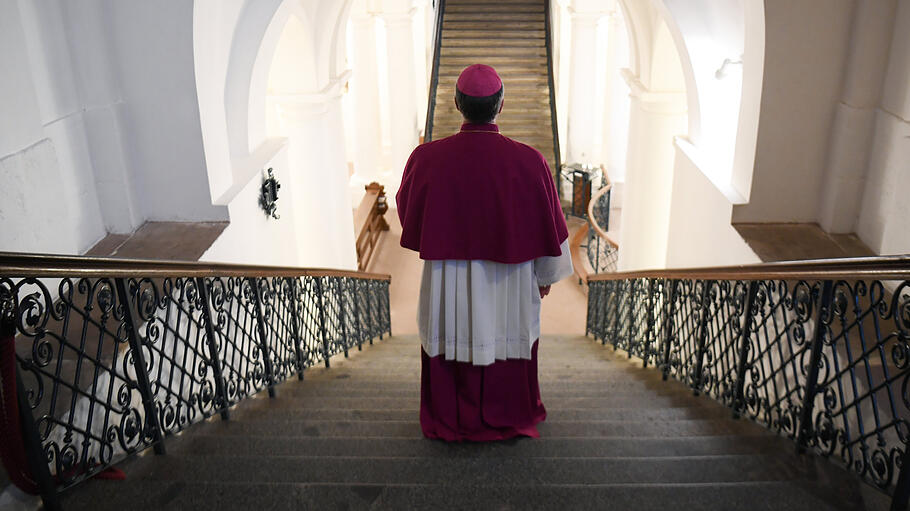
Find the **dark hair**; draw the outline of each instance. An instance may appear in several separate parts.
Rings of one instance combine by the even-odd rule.
[[[502,103],[504,95],[504,88],[500,87],[499,91],[489,96],[479,97],[466,95],[456,88],[455,93],[455,100],[457,108],[468,122],[480,124],[491,123],[499,113]]]

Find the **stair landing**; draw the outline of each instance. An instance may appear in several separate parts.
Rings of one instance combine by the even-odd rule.
[[[122,462],[126,481],[90,481],[63,496],[65,510],[136,509],[567,509],[885,509],[885,499],[828,461],[793,454],[793,444],[748,421],[730,419],[729,411],[706,398],[695,398],[681,383],[661,381],[659,374],[585,337],[543,337],[539,351],[541,388],[549,419],[539,426],[542,438],[490,443],[451,444],[422,438],[419,425],[419,342],[413,335],[382,340],[347,359],[335,357],[331,369],[311,368],[302,382],[290,381],[278,386],[275,400],[263,393],[233,408],[231,421],[209,420],[168,441],[166,456],[147,455]]]

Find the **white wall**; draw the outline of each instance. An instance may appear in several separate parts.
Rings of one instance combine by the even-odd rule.
[[[665,266],[673,268],[717,266],[756,263],[761,261],[731,225],[732,204],[697,167],[685,150],[686,142],[679,141],[676,146],[676,151],[669,218],[670,222]]]
[[[840,97],[844,63],[849,36],[853,0],[766,0],[765,5],[766,36],[764,76],[756,153],[749,203],[734,209],[733,222],[816,222],[820,201],[819,193],[825,169],[830,131],[836,104]]]
[[[69,66],[56,67],[55,63],[69,63],[66,42],[61,40],[63,29],[58,3],[48,3],[41,12],[31,3],[2,0],[0,4],[0,69],[5,70],[0,85],[0,186],[0,250],[74,254],[83,252],[107,233],[106,226],[95,190],[89,142],[84,121],[85,104],[74,85],[74,77]]]
[[[910,187],[910,113],[910,2],[899,1],[897,10],[889,59],[882,93],[881,106],[875,114],[875,127],[861,209],[856,231],[862,240],[879,254],[910,254],[910,208],[906,192]]]
[[[286,140],[274,140],[268,145],[274,148],[256,167],[274,168],[274,175],[282,186],[279,191],[278,208],[279,220],[268,217],[258,204],[258,200],[262,178],[258,175],[250,180],[234,197],[228,206],[231,223],[200,259],[204,261],[265,265],[292,266],[300,266],[297,243],[298,233],[295,222],[295,207],[296,203],[292,187],[287,185],[289,178],[289,170]]]

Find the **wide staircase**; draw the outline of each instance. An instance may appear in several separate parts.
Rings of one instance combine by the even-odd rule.
[[[551,107],[551,99],[547,37],[548,32],[546,0],[505,0],[494,2],[475,0],[446,0],[440,4],[441,29],[437,44],[433,81],[436,86],[431,92],[432,99],[426,132],[426,140],[438,139],[457,133],[462,123],[462,117],[454,105],[455,84],[460,73],[467,66],[477,63],[486,64],[495,68],[503,80],[505,92],[504,108],[497,122],[503,134],[535,147],[548,158],[551,169],[558,169],[558,148],[554,144],[554,113]]]
[[[725,407],[694,397],[684,385],[664,383],[657,371],[642,371],[639,365],[583,336],[550,337],[540,340],[541,392],[549,417],[540,427],[542,438],[486,444],[451,444],[423,439],[418,424],[420,352],[417,338],[403,335],[379,342],[348,359],[333,360],[331,369],[309,369],[304,380],[281,384],[274,399],[263,396],[245,401],[233,409],[230,421],[212,420],[168,442],[167,456],[141,456],[120,464],[127,481],[91,481],[64,497],[64,509],[534,509],[567,507],[573,509],[864,509],[860,483],[828,462],[797,458],[784,440],[754,424],[732,419]]]

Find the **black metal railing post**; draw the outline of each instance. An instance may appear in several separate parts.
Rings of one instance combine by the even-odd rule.
[[[358,351],[362,351],[364,336],[361,320],[359,306],[359,284],[357,279],[351,279],[349,284],[351,289],[353,310],[356,335],[358,346]]]
[[[662,380],[666,381],[668,379],[670,367],[670,358],[673,326],[675,311],[675,303],[678,281],[674,279],[670,281],[667,309],[667,316],[663,324],[663,337],[664,341],[663,352]]]
[[[322,347],[325,367],[330,368],[329,351],[328,345],[329,341],[326,325],[324,299],[323,292],[322,277],[315,277],[316,281],[317,300],[319,312],[319,316],[320,334],[322,338]]]
[[[647,327],[643,352],[643,362],[642,367],[647,369],[648,363],[648,359],[651,353],[651,342],[653,331],[654,322],[653,307],[653,301],[654,287],[656,283],[656,279],[649,279],[648,293],[647,322]]]
[[[341,277],[335,279],[335,289],[338,295],[340,316],[341,338],[343,349],[344,357],[349,358],[348,347],[348,342],[346,324],[346,312],[343,291],[341,287]]]
[[[212,306],[204,277],[197,277],[195,280],[202,303],[202,314],[206,337],[207,346],[210,354],[210,363],[213,369],[213,376],[215,380],[215,387],[216,393],[223,407],[220,413],[223,420],[228,420],[230,415],[228,410],[229,400],[224,383],[222,363],[218,346],[218,342],[216,341],[212,311]]]
[[[386,320],[388,328],[387,332],[389,337],[393,336],[392,335],[391,318],[391,300],[390,289],[391,281],[384,281],[383,286],[386,299],[384,302],[386,307],[385,311],[386,313]]]
[[[300,333],[302,329],[301,326],[302,316],[299,308],[299,296],[298,291],[299,277],[290,277],[289,280],[291,284],[292,296],[292,331],[294,342],[295,352],[298,368],[297,379],[303,381],[306,362],[302,350],[303,340]]]
[[[614,281],[615,295],[616,295],[615,304],[615,312],[613,316],[613,324],[610,332],[612,340],[611,343],[615,349],[621,323],[620,313],[623,294],[625,287],[623,281]]]
[[[734,394],[733,401],[733,418],[739,418],[741,410],[744,408],[744,392],[745,376],[748,365],[747,359],[750,347],[750,343],[753,320],[752,309],[759,285],[759,281],[750,281],[743,309],[743,319],[741,327],[740,342],[738,353],[738,360]]]
[[[28,466],[43,502],[44,509],[55,511],[62,509],[60,503],[55,483],[48,466],[48,461],[34,420],[17,363],[16,368],[16,385],[20,424],[25,453]]]
[[[693,395],[699,395],[701,390],[704,359],[704,355],[706,350],[707,328],[707,324],[710,316],[710,288],[714,285],[714,281],[710,280],[704,281],[701,297],[701,315],[699,318],[699,326],[697,334],[697,347],[696,364],[694,373],[691,377],[692,381],[689,383],[693,386]]]
[[[812,431],[812,415],[818,383],[819,366],[824,345],[824,333],[826,329],[825,315],[831,313],[833,282],[827,279],[824,283],[818,306],[815,327],[808,366],[802,406],[796,444],[798,453],[804,453],[808,445],[808,437]]]
[[[48,462],[32,412],[19,370],[19,364],[14,359],[12,363],[15,373],[15,380],[16,396],[6,396],[5,399],[16,399],[19,415],[18,419],[21,432],[24,452],[28,469],[40,495],[45,509],[56,511],[61,509],[55,484],[48,466]],[[12,295],[3,294],[0,298],[0,342],[6,338],[15,343],[15,301]]]
[[[155,398],[148,375],[148,368],[145,359],[142,342],[139,337],[139,327],[132,309],[134,305],[123,278],[115,279],[115,284],[126,322],[128,341],[132,352],[138,390],[140,393],[146,417],[146,427],[152,429],[151,436],[154,447],[154,452],[159,455],[166,454],[162,429],[159,416],[155,406]]]
[[[275,397],[274,380],[274,374],[272,366],[268,343],[263,306],[258,284],[256,278],[248,276],[247,280],[252,289],[252,296],[254,301],[257,324],[257,330],[260,341],[260,348],[263,358],[263,362],[268,395],[271,399]]]
[[[629,280],[629,295],[628,324],[626,339],[626,347],[628,358],[632,358],[632,339],[634,327],[634,317],[636,301],[636,280]]]
[[[908,502],[910,502],[910,449],[905,443],[904,452],[901,458],[901,466],[895,486],[890,509],[893,511],[906,511],[908,508]]]

